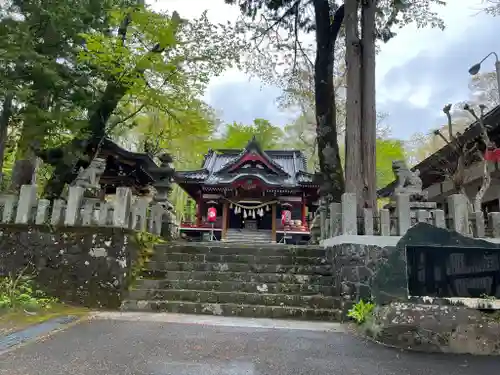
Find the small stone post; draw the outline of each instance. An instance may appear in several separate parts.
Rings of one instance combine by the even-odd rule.
[[[475,212],[473,213],[474,219],[474,233],[473,233],[476,238],[484,238],[485,236],[485,225],[483,212]]]
[[[17,210],[15,221],[15,223],[20,224],[27,224],[32,218],[33,214],[33,210],[37,203],[37,185],[23,185],[21,186]]]
[[[428,223],[430,214],[429,211],[425,210],[417,210],[416,217],[417,215],[417,222],[420,223]]]
[[[391,234],[391,230],[390,213],[389,209],[380,209],[380,232],[381,236],[390,236]]]
[[[149,199],[146,197],[138,197],[134,203],[132,207],[132,216],[131,229],[142,231],[145,231],[147,227],[147,211],[149,203]]]
[[[364,234],[367,235],[373,235],[374,229],[373,210],[369,208],[365,208],[363,211],[364,215]]]
[[[85,187],[75,186],[70,186],[64,222],[64,225],[69,226],[73,226],[79,224],[80,214],[81,207],[85,190]]]
[[[452,222],[452,229],[464,235],[469,235],[469,228],[468,209],[467,200],[465,196],[461,194],[453,194],[448,197],[448,202],[449,214],[451,218]]]
[[[352,193],[344,193],[341,198],[342,214],[342,235],[358,235],[357,224],[357,209],[356,194]]]
[[[98,223],[100,226],[104,226],[109,225],[108,219],[109,213],[110,207],[111,209],[111,204],[107,202],[100,202],[99,211]]]
[[[84,202],[82,216],[82,225],[85,226],[90,226],[94,224],[95,217],[94,212],[94,210],[97,204],[100,203],[100,200],[96,198],[86,198]]]
[[[60,225],[62,220],[63,220],[63,216],[65,208],[65,201],[61,199],[56,199],[58,200],[55,200],[53,205],[51,217],[50,222],[53,226]]]
[[[5,223],[10,223],[13,217],[14,212],[14,208],[17,200],[17,196],[12,194],[8,194],[3,196],[3,206],[2,222]]]
[[[154,234],[161,235],[162,226],[163,222],[163,216],[167,211],[161,204],[157,203],[151,207],[151,215],[149,225],[149,231]]]
[[[131,210],[132,196],[131,189],[127,187],[118,187],[116,190],[116,194],[113,203],[114,208],[113,213],[113,227],[128,228],[130,224],[130,214]]]
[[[398,235],[402,236],[406,234],[407,230],[411,227],[410,206],[410,194],[401,193],[395,194],[396,205],[396,209],[398,228]]]
[[[341,232],[341,223],[342,207],[340,203],[332,203],[329,205],[330,215],[330,237],[334,237],[339,235]]]
[[[488,214],[488,220],[492,235],[493,238],[500,238],[500,212],[492,212]]]
[[[36,213],[35,224],[40,225],[45,224],[48,218],[49,214],[50,204],[50,200],[46,199],[40,199],[38,202],[37,211]]]
[[[326,239],[328,235],[326,225],[327,217],[327,213],[324,206],[323,207],[324,203],[322,203],[319,208],[320,212],[320,218],[321,240],[325,240]]]
[[[444,211],[439,209],[435,209],[437,210],[432,210],[432,215],[434,223],[434,227],[435,226],[439,228],[446,228],[446,224],[445,215]]]

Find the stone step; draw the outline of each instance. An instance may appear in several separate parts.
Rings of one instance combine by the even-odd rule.
[[[317,295],[334,296],[337,292],[333,286],[328,286],[304,284],[268,283],[266,284],[254,282],[228,281],[184,280],[161,280],[139,279],[136,283],[135,288],[140,290],[159,289],[187,289],[205,291],[237,292],[256,293],[262,291],[274,294],[278,293],[289,294],[312,295]]]
[[[209,253],[203,254],[173,253],[156,252],[151,259],[157,261],[188,262],[205,262],[228,263],[245,263],[295,265],[323,265],[327,263],[326,258],[318,257],[297,257],[290,255],[277,256],[255,255],[242,254],[230,255],[221,255]]]
[[[140,276],[144,279],[173,280],[184,280],[215,281],[225,282],[229,281],[242,282],[268,283],[307,284],[329,286],[334,286],[334,276],[309,275],[281,273],[260,273],[238,272],[195,271],[190,272],[184,271],[154,271],[148,270],[142,272]]]
[[[232,316],[262,318],[294,319],[341,321],[341,311],[333,309],[317,309],[296,307],[282,306],[242,305],[232,303],[216,304],[193,302],[165,301],[135,300],[125,300],[122,304],[122,311],[147,311],[198,314]]]
[[[223,242],[230,244],[242,244],[251,242],[255,244],[266,244],[271,242],[271,240],[257,240],[239,239],[229,239],[231,240],[226,240]]]
[[[280,244],[260,244],[256,245],[252,243],[248,243],[234,244],[216,241],[218,242],[199,243],[177,242],[156,245],[155,250],[158,253],[176,253],[203,254],[207,253],[219,255],[254,255],[277,256],[319,257],[325,257],[327,251],[323,248],[318,246],[299,246]]]
[[[220,304],[226,304],[230,303],[252,305],[281,306],[289,306],[322,309],[340,309],[340,298],[330,297],[332,296],[312,295],[306,296],[296,295],[261,293],[229,292],[211,291],[187,290],[172,289],[166,290],[159,289],[155,290],[140,290],[134,289],[129,292],[128,300],[143,300],[189,302]]]
[[[269,264],[235,263],[223,263],[201,262],[169,262],[149,261],[145,266],[146,271],[164,272],[173,271],[185,271],[232,272],[270,273],[286,273],[310,275],[321,275],[330,276],[332,273],[332,266],[328,264],[319,266],[311,265],[291,265]]]

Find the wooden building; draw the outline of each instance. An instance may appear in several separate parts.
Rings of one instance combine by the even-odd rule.
[[[450,145],[446,145],[410,169],[413,170],[419,170],[424,190],[428,193],[428,197],[429,201],[437,202],[439,206],[446,210],[446,198],[455,192],[452,183],[446,176],[445,170],[447,165],[456,162],[457,158],[457,154]],[[483,170],[483,166],[478,157],[471,157],[466,163],[466,177],[465,190],[468,197],[472,202],[482,183]],[[499,163],[490,162],[490,168],[492,180],[490,187],[486,193],[483,200],[483,210],[488,212],[499,211],[500,189],[500,168]],[[495,143],[497,147],[500,146],[500,106],[497,106],[484,115],[484,124],[489,125],[488,134],[491,141]],[[472,145],[480,136],[481,127],[475,120],[458,138],[459,142]],[[378,196],[381,198],[390,197],[393,193],[397,182],[395,181],[378,191]]]
[[[262,150],[254,136],[243,150],[209,150],[203,160],[201,169],[197,170],[176,172],[174,181],[196,201],[197,208],[196,221],[191,223],[185,222],[181,224],[181,231],[188,235],[197,235],[205,231],[211,231],[212,225],[207,219],[208,208],[213,207],[217,209],[217,218],[214,224],[215,236],[222,240],[231,240],[229,233],[243,232],[248,233],[268,232],[270,242],[279,242],[285,231],[289,237],[299,237],[298,242],[308,240],[310,235],[308,225],[308,211],[317,204],[319,187],[313,174],[306,172],[306,159],[300,150]],[[281,214],[283,210],[291,211],[291,221],[289,226],[283,227],[281,220]]]

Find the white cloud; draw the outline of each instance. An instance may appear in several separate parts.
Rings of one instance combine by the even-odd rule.
[[[464,36],[468,28],[472,26],[477,20],[474,16],[479,8],[481,0],[458,0],[453,1],[449,1],[446,6],[441,6],[434,8],[443,20],[446,26],[443,31],[437,28],[426,28],[420,29],[413,25],[408,25],[398,31],[397,36],[385,44],[381,46],[381,51],[377,57],[377,77],[381,80],[388,71],[395,67],[403,65],[418,55],[423,53],[436,56],[440,54],[444,46],[455,41],[459,38]]]

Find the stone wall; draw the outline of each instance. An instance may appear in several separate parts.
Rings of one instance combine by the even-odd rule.
[[[409,229],[405,235],[393,246],[382,247],[375,245],[359,243],[339,243],[333,246],[328,246],[328,256],[336,273],[335,286],[344,300],[344,310],[360,299],[371,299],[378,304],[386,304],[391,302],[407,300],[411,291],[414,297],[477,297],[484,295],[491,297],[498,296],[498,257],[500,245],[462,235],[458,232],[436,227],[430,224],[420,223]],[[406,252],[415,248],[428,249],[430,253],[423,259],[407,263]],[[411,290],[409,290],[408,275],[412,276]],[[463,255],[473,249],[474,257]],[[479,290],[479,284],[484,288],[474,294],[473,291]],[[427,291],[419,295],[418,291]],[[429,294],[429,289],[434,292]]]
[[[485,355],[500,355],[500,317],[497,312],[487,312],[460,306],[437,304],[398,303],[394,302],[386,306],[376,308],[373,316],[367,323],[365,327],[367,333],[378,341],[391,346],[419,351]]]
[[[341,244],[326,248],[328,249],[327,255],[333,267],[336,271],[336,276],[334,284],[338,294],[342,297],[342,309],[345,314],[359,299],[367,300],[376,299],[378,303],[383,303],[388,297],[391,301],[394,295],[406,294],[405,291],[406,279],[398,274],[394,273],[392,267],[395,261],[391,259],[391,254],[396,253],[392,249],[380,247],[374,245],[352,244]]]
[[[17,274],[27,267],[25,273],[36,275],[36,280],[43,290],[63,301],[91,307],[118,308],[131,281],[131,273],[140,255],[140,250],[136,244],[134,231],[124,228],[100,227],[54,227],[38,225],[10,224],[0,224],[0,275]]]

